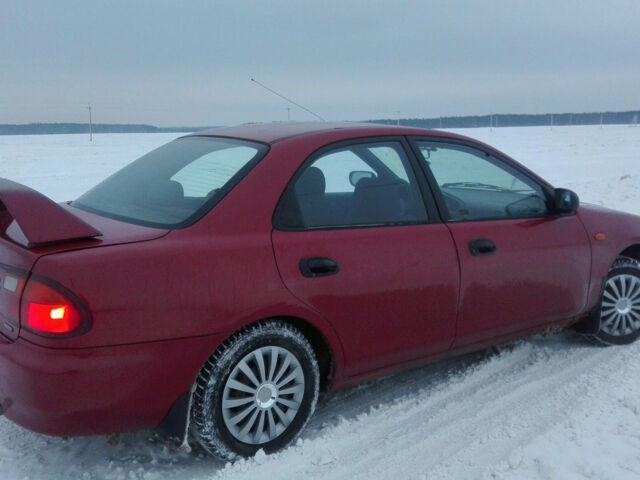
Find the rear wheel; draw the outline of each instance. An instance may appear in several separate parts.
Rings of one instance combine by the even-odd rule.
[[[599,330],[593,337],[601,342],[608,344],[627,344],[636,340],[640,335],[640,264],[637,260],[627,257],[618,257],[610,270],[605,282],[602,294],[599,315],[600,319]]]
[[[319,369],[313,349],[303,334],[293,327],[281,321],[274,320],[258,324],[236,334],[227,341],[210,357],[197,378],[191,410],[191,432],[203,448],[212,454],[231,460],[237,456],[249,456],[263,448],[267,453],[282,449],[298,436],[314,411],[319,389]]]

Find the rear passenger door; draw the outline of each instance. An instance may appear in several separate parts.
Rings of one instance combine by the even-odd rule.
[[[321,151],[306,161],[291,181],[276,211],[272,238],[277,262],[284,283],[297,298],[324,316],[333,326],[342,340],[345,352],[345,375],[350,376],[447,350],[454,340],[458,289],[458,262],[453,241],[447,226],[437,222],[433,202],[425,202],[423,196],[427,189],[416,177],[403,139],[373,139],[332,146]]]

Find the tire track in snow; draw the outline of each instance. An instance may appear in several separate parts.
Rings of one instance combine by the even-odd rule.
[[[408,395],[378,407],[372,407],[355,418],[310,435],[287,451],[270,456],[262,456],[228,466],[217,475],[221,478],[411,478],[421,471],[426,478],[481,478],[483,474],[511,457],[513,452],[554,428],[574,409],[587,409],[593,390],[606,389],[610,379],[607,371],[634,364],[627,357],[636,358],[640,348],[634,346],[623,348],[600,348],[588,345],[570,333],[552,338],[539,338],[519,344],[512,352],[505,352],[473,366],[466,371],[431,388],[419,388],[415,395]],[[375,396],[375,385],[366,388]],[[640,366],[635,367],[635,374],[640,371]]]
[[[510,478],[521,467],[536,472],[531,478],[544,476],[538,470],[536,452],[528,453],[527,448],[543,440],[548,431],[555,436],[575,433],[576,427],[566,426],[571,412],[590,412],[590,403],[613,385],[628,390],[626,395],[613,392],[625,402],[620,408],[629,410],[640,404],[638,388],[623,379],[638,379],[640,345],[618,348],[599,348],[586,343],[573,334],[567,333],[552,337],[539,337],[518,343],[514,349],[503,348],[496,354],[488,351],[468,355],[369,383],[334,395],[321,404],[309,427],[298,444],[278,454],[262,455],[223,466],[219,461],[196,454],[175,453],[163,446],[151,432],[123,435],[118,446],[107,445],[105,437],[74,438],[67,440],[42,436],[26,431],[4,420],[0,421],[0,472],[7,472],[2,478],[51,478],[160,479],[177,476],[187,478],[336,478],[482,478]],[[613,370],[625,376],[611,383],[610,374]]]

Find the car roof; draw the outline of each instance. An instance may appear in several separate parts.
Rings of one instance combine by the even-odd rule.
[[[310,148],[317,148],[335,142],[366,137],[387,136],[416,136],[447,140],[457,140],[509,160],[527,172],[541,183],[549,185],[546,181],[504,153],[485,143],[466,136],[440,130],[433,130],[415,127],[367,123],[345,122],[275,122],[248,124],[231,127],[221,127],[193,133],[187,136],[202,136],[231,138],[258,142],[270,145],[292,139],[301,139],[306,142]]]
[[[464,137],[445,132],[414,127],[408,127],[368,123],[336,122],[287,122],[289,123],[249,124],[231,127],[222,127],[194,133],[188,136],[213,136],[243,139],[271,144],[295,137],[321,134],[322,139],[328,142],[338,138],[353,137],[360,137],[380,135],[415,135],[464,139]]]

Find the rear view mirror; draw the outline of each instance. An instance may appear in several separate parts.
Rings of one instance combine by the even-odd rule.
[[[356,185],[361,179],[366,178],[374,178],[375,174],[371,171],[352,171],[349,175],[349,180],[351,185],[355,187]]]
[[[568,189],[560,188],[556,188],[554,191],[554,195],[553,200],[555,213],[565,215],[574,214],[579,206],[579,199],[576,193]]]

